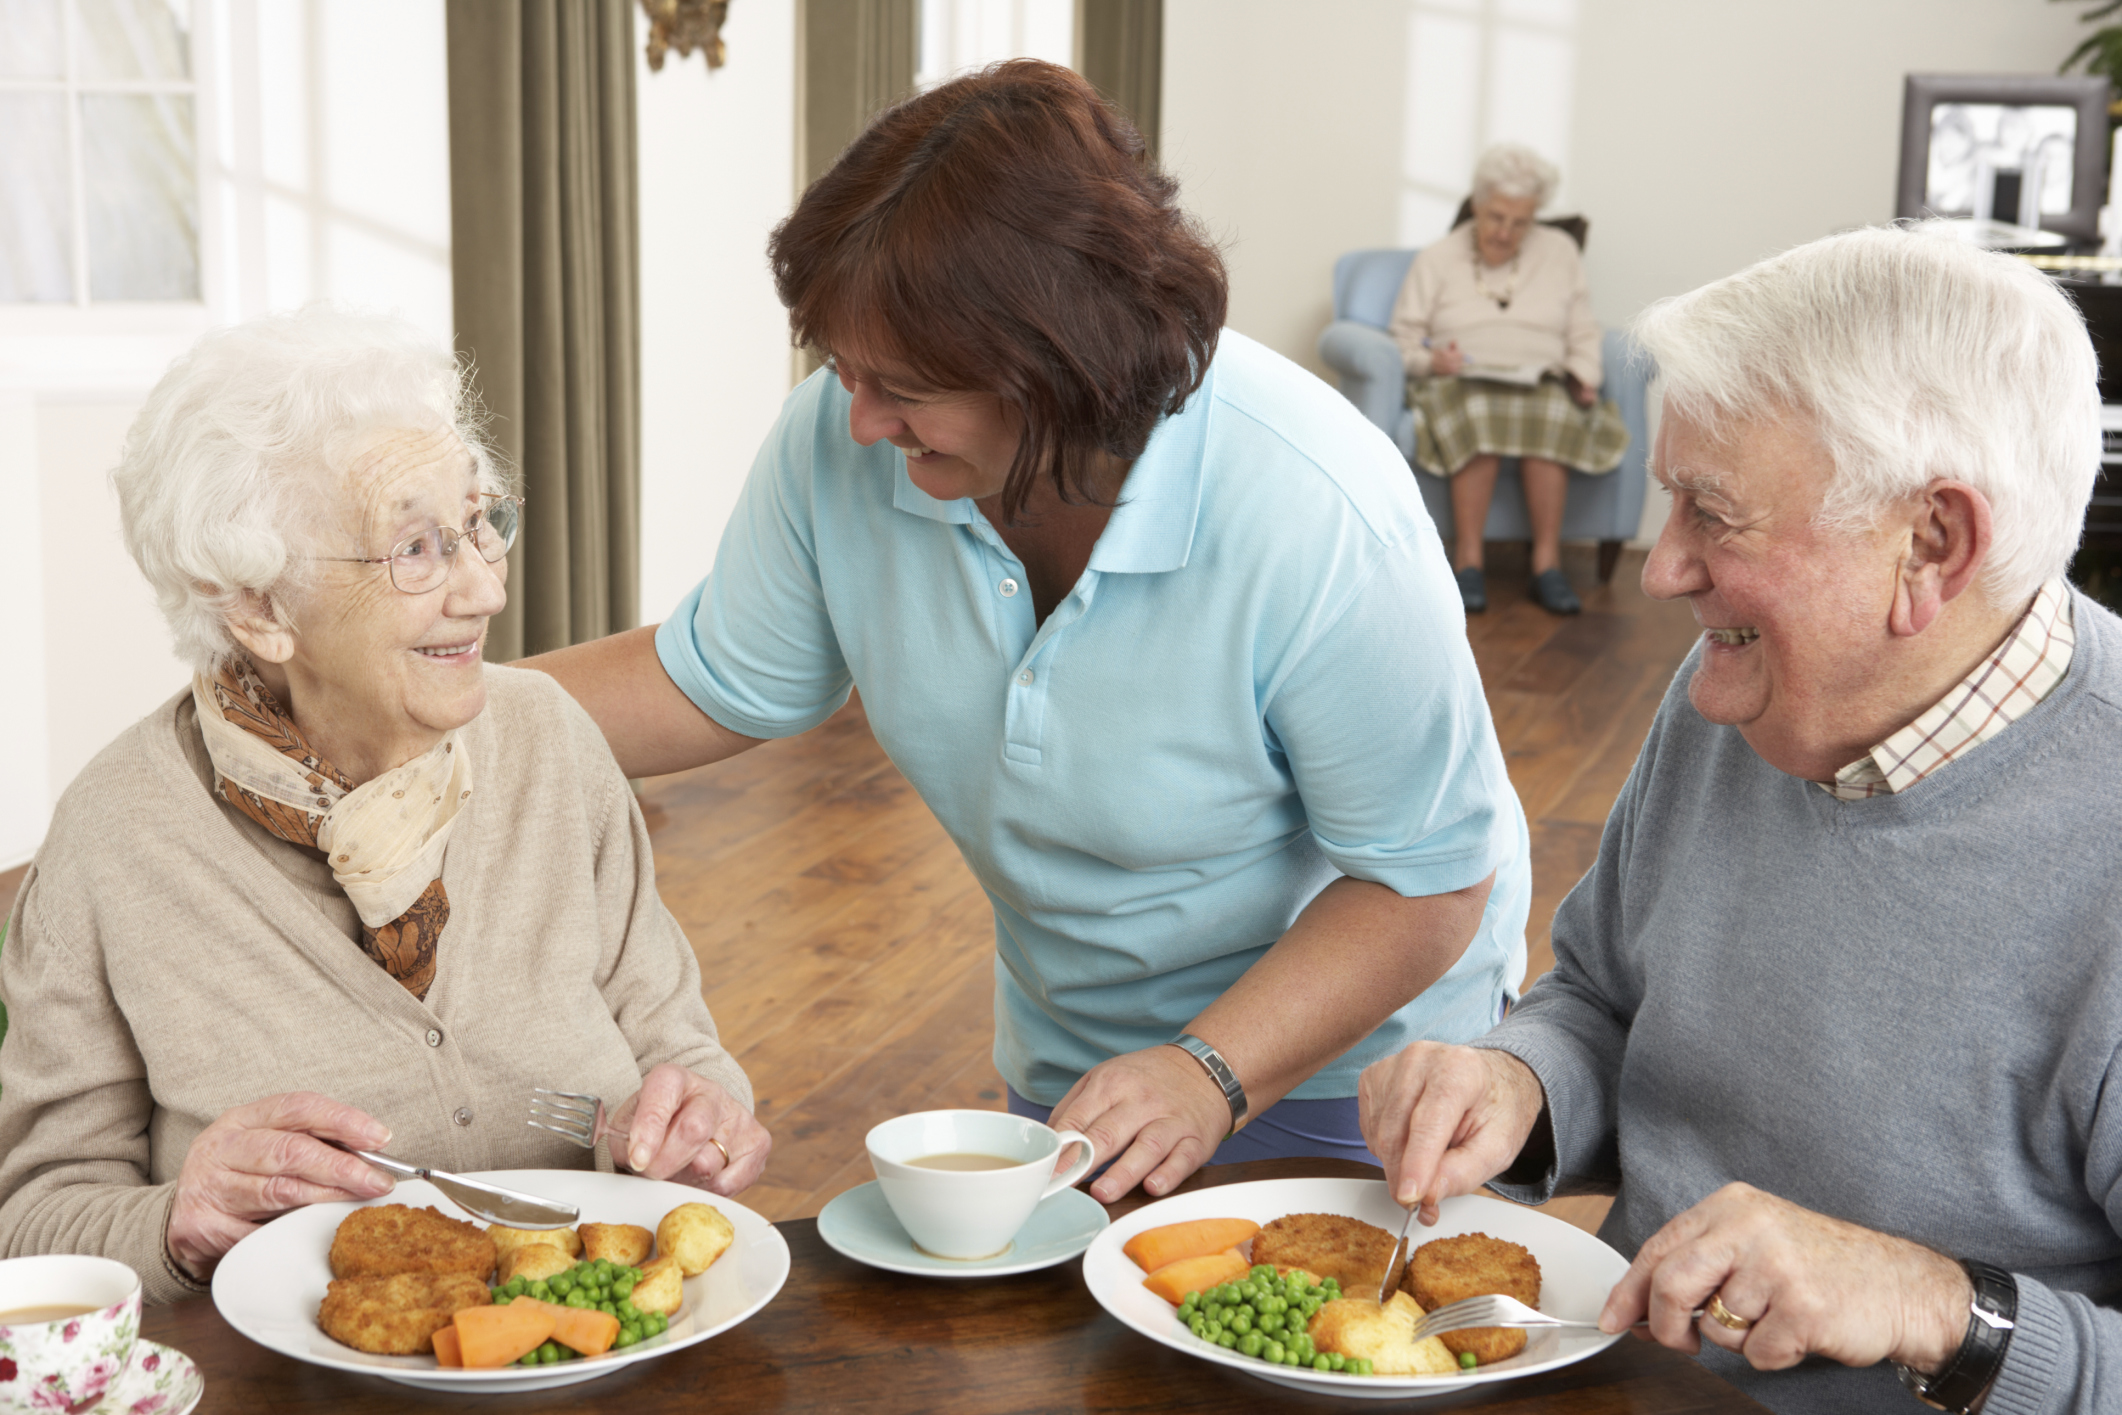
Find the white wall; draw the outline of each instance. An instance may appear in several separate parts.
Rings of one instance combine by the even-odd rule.
[[[723,32],[730,53],[727,66],[710,74],[698,56],[682,62],[672,53],[660,74],[639,63],[638,82],[642,301],[642,617],[657,623],[706,572],[744,479],[789,390],[791,363],[786,317],[774,291],[764,252],[768,234],[793,204],[795,0],[747,0],[732,8]]]
[[[1231,324],[1322,374],[1314,342],[1329,319],[1331,264],[1346,249],[1424,243],[1440,235],[1482,145],[1504,139],[1529,142],[1566,168],[1560,209],[1582,210],[1593,221],[1586,261],[1600,318],[1620,324],[1657,297],[1682,292],[1797,242],[1893,216],[1903,75],[1911,71],[2050,73],[2086,31],[2073,6],[2006,0],[1787,0],[1770,8],[1680,0],[1318,0],[1298,15],[1274,0],[1166,0],[1163,154],[1182,181],[1182,199],[1223,240],[1232,278]],[[1648,498],[1645,533],[1662,524],[1666,499]]]

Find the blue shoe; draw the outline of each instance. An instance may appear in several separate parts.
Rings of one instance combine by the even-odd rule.
[[[1484,573],[1481,567],[1468,567],[1457,571],[1455,576],[1465,613],[1483,613],[1488,605]]]
[[[1545,609],[1557,615],[1573,615],[1581,612],[1581,601],[1570,585],[1563,571],[1558,567],[1541,572],[1533,578],[1531,585],[1532,598]]]

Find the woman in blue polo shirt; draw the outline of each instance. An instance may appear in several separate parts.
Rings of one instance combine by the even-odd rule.
[[[947,84],[883,114],[777,229],[769,253],[797,337],[833,361],[791,395],[725,531],[712,572],[663,625],[538,658],[598,718],[629,776],[680,770],[817,726],[859,686],[874,734],[951,835],[995,907],[997,951],[996,1061],[1015,1109],[1091,1135],[1112,1165],[1092,1193],[1167,1192],[1203,1162],[1296,1153],[1366,1158],[1355,1108],[1363,1066],[1419,1038],[1462,1041],[1487,1031],[1523,977],[1528,843],[1465,638],[1456,587],[1403,460],[1351,406],[1302,369],[1226,330],[1224,270],[1125,121],[1067,69],[1021,60]]]

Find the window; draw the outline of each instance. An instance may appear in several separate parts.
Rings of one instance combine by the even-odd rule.
[[[190,0],[0,0],[0,181],[0,304],[89,305],[102,302],[201,302],[200,188]]]

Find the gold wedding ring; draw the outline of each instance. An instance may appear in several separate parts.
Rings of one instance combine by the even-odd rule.
[[[1736,1315],[1722,1303],[1720,1294],[1712,1294],[1704,1310],[1704,1315],[1724,1328],[1735,1332],[1744,1331],[1750,1328],[1751,1322]]]
[[[729,1152],[719,1139],[710,1135],[709,1140],[722,1155],[724,1162],[724,1168],[727,1169],[732,1163]]]

